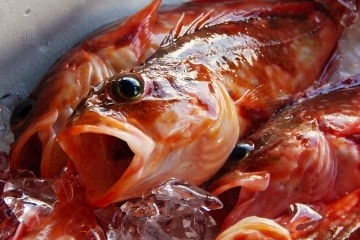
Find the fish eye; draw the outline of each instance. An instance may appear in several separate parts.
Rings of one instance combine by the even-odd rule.
[[[35,102],[33,99],[27,99],[17,104],[19,105],[16,105],[11,114],[10,119],[10,127],[13,132],[20,128],[22,124],[26,119],[34,108]]]
[[[138,99],[143,95],[144,91],[144,81],[141,75],[133,73],[129,73],[125,74],[122,74],[114,76],[110,82],[112,95],[119,99],[129,101],[133,101]]]
[[[253,142],[247,141],[244,140],[235,145],[234,149],[233,150],[228,159],[232,161],[239,161],[245,159],[254,149],[255,147]]]

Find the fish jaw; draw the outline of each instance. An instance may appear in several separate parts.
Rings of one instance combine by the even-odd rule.
[[[79,176],[79,182],[87,188],[87,198],[91,204],[97,205],[101,206],[103,202],[108,203],[118,199],[118,196],[127,196],[132,197],[134,182],[138,182],[144,169],[144,163],[154,149],[155,145],[154,141],[137,128],[127,123],[122,122],[118,122],[110,118],[101,118],[101,123],[97,124],[83,124],[75,125],[59,135],[58,140],[62,148],[72,160]],[[108,149],[109,145],[114,148],[112,152],[104,151],[104,147]],[[90,112],[82,118],[91,118],[94,113]]]

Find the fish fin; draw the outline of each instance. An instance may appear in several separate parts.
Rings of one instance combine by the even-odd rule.
[[[306,9],[310,5],[314,6],[314,4],[320,5],[325,8],[336,21],[340,22],[343,26],[347,27],[353,24],[356,20],[358,16],[359,12],[360,5],[360,1],[352,0],[317,0],[315,1],[310,1],[282,3],[273,4],[272,8],[268,8],[264,11],[259,11],[259,13],[270,13],[268,12],[283,14],[291,14],[293,15],[302,14],[302,11]],[[186,3],[201,4],[223,2],[225,2],[220,0],[187,0]],[[253,0],[251,4],[267,4],[266,2],[262,1]],[[230,0],[226,1],[226,5],[233,2],[236,0]]]
[[[326,207],[324,215],[326,217],[319,224],[318,229],[329,229],[328,233],[335,230],[328,226],[329,222],[338,222],[340,227],[336,231],[336,237],[333,231],[332,234],[335,239],[356,239],[349,236],[356,231],[357,232],[357,236],[359,236],[359,225],[360,215],[353,213],[359,212],[360,206],[360,189],[357,189],[352,192],[338,199],[331,203]],[[323,232],[324,239],[327,234]],[[349,216],[348,218],[345,216]],[[327,220],[331,219],[331,221]]]
[[[249,173],[247,172],[234,171],[224,176],[220,179],[212,186],[210,186],[210,189],[214,189],[210,192],[214,195],[217,196],[233,188],[240,187],[248,189],[255,192],[260,191],[264,191],[268,187],[270,179],[270,175],[267,171],[257,172],[251,172]]]
[[[162,43],[161,46],[165,46],[175,41],[179,38],[187,34],[190,34],[198,30],[203,28],[205,26],[211,21],[212,21],[211,15],[213,14],[214,10],[210,10],[209,12],[200,14],[200,15],[189,24],[187,26],[184,22],[185,16],[184,12],[181,17],[175,26],[165,38]]]
[[[205,27],[209,27],[221,24],[233,22],[248,21],[255,18],[277,15],[290,15],[294,16],[296,15],[300,16],[313,11],[314,9],[314,2],[288,3],[276,3],[259,1],[258,4],[255,0],[255,5],[243,3],[244,7],[238,8],[239,1],[231,0],[225,3],[228,6],[224,11],[214,14],[215,10],[213,9],[205,13],[205,12],[188,24],[185,23],[186,17],[184,13],[173,29],[164,39],[161,46],[165,46],[175,41],[179,38],[185,35],[190,34]],[[214,0],[209,1],[201,0],[191,0],[186,3],[190,5],[195,4],[203,4],[211,2],[214,4],[214,8],[216,8],[216,3],[224,4],[224,1]],[[237,8],[241,10],[236,11]]]
[[[338,133],[338,136],[342,136],[347,137],[351,139],[352,139],[358,143],[356,144],[360,144],[360,120],[358,120],[351,124],[352,125],[345,127],[347,128],[343,130]]]
[[[81,46],[85,50],[92,52],[95,52],[110,45],[112,45],[119,48],[133,42],[135,42],[141,47],[134,47],[135,51],[136,58],[142,55],[142,53],[148,49],[149,47],[152,26],[154,26],[157,19],[157,12],[161,4],[161,0],[153,0],[151,3],[133,15],[129,17],[114,29],[109,26],[109,29],[105,29],[103,33],[96,32],[89,36]],[[133,39],[138,39],[138,41],[132,41]]]
[[[356,87],[360,87],[360,74],[354,76],[352,76],[337,82],[325,84],[319,87],[314,86],[309,88],[303,92],[294,97],[294,99],[291,104],[295,103],[299,103],[307,99],[311,98],[334,91],[342,89]]]
[[[251,86],[241,97],[241,98],[235,101],[235,104],[238,110],[240,117],[249,122],[251,122],[254,127],[257,127],[266,121],[274,114],[279,110],[286,106],[290,100],[290,95],[284,92],[279,91],[274,89],[274,87],[269,83],[265,84],[261,84],[255,87]],[[247,131],[251,131],[254,129],[244,129],[245,134],[250,133]]]

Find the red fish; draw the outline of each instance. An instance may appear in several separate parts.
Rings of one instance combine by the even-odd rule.
[[[360,74],[354,77],[332,85],[327,85],[317,90],[308,91],[304,96],[293,105],[277,114],[247,138],[245,143],[252,143],[254,147],[244,158],[229,162],[207,189],[220,198],[227,209],[217,213],[218,221],[222,223],[223,229],[227,229],[242,219],[252,216],[274,219],[288,212],[292,204],[299,204],[323,206],[330,204],[321,218],[337,212],[346,214],[336,222],[339,226],[354,225],[358,218],[346,218],[351,215],[349,209],[342,204],[342,210],[333,208],[332,202],[360,188]],[[334,220],[322,222],[322,228],[332,228],[330,225]],[[315,228],[313,232],[324,231]],[[296,230],[301,233],[302,226]],[[287,225],[296,225],[293,221]],[[354,197],[360,195],[356,193]]]
[[[64,129],[68,118],[76,107],[94,86],[118,72],[132,67],[142,62],[156,51],[161,43],[171,30],[175,28],[180,32],[184,29],[193,28],[207,20],[212,24],[233,17],[234,11],[226,5],[217,3],[203,4],[188,4],[177,6],[159,8],[161,0],[156,0],[140,11],[124,20],[115,22],[95,32],[73,48],[50,69],[30,95],[28,99],[15,108],[11,119],[12,129],[15,135],[16,139],[11,149],[11,162],[9,166],[13,169],[20,168],[31,169],[37,172],[41,172],[41,177],[53,177],[68,159],[60,147],[56,139],[59,132]],[[234,6],[243,5],[242,3],[235,3]]]
[[[104,206],[110,203],[140,196],[143,192],[165,180],[173,177],[181,179],[197,185],[211,177],[224,163],[237,141],[265,121],[291,99],[293,95],[313,85],[319,78],[330,58],[344,27],[335,19],[343,14],[345,7],[341,5],[336,17],[332,11],[327,11],[320,3],[311,1],[295,2],[287,2],[254,1],[245,3],[231,2],[218,5],[231,10],[231,18],[225,18],[210,11],[196,21],[188,28],[182,28],[182,20],[172,30],[157,52],[139,66],[112,76],[100,83],[77,107],[68,123],[68,128],[59,135],[58,140],[62,148],[76,168],[81,184],[85,186],[88,203],[98,206]]]

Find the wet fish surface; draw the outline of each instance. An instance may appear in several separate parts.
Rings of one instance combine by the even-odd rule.
[[[247,155],[240,159],[229,161],[207,189],[220,198],[226,208],[215,214],[219,217],[218,222],[222,222],[224,230],[243,219],[253,216],[274,220],[286,227],[294,239],[334,239],[328,237],[333,235],[335,239],[343,239],[357,229],[359,207],[356,202],[359,197],[360,179],[359,175],[360,149],[360,76],[358,75],[336,83],[326,85],[320,89],[308,91],[291,106],[277,114],[243,141],[253,145],[253,149],[248,151]]]
[[[285,105],[293,96],[318,82],[325,67],[332,55],[344,26],[334,17],[344,13],[344,5],[335,15],[321,4],[310,1],[300,2],[271,2],[255,1],[250,3],[229,2],[223,5],[233,10],[232,18],[212,18],[211,10],[198,19],[188,28],[183,28],[181,22],[173,29],[157,51],[142,64],[129,70],[115,74],[97,85],[77,107],[72,115],[67,127],[58,137],[58,141],[78,172],[80,181],[87,189],[87,201],[96,206],[104,206],[110,203],[140,196],[143,192],[162,181],[172,177],[186,180],[193,184],[198,185],[210,178],[223,164],[231,152],[238,139],[245,136]]]
[[[90,90],[100,82],[123,70],[130,68],[142,62],[154,53],[171,30],[177,27],[180,32],[182,28],[187,29],[191,28],[194,23],[201,23],[202,19],[216,22],[233,16],[233,10],[226,5],[217,3],[203,4],[186,4],[178,6],[164,6],[160,8],[161,1],[156,0],[132,16],[112,23],[92,33],[76,46],[71,49],[57,62],[53,65],[32,92],[27,99],[20,103],[14,110],[10,121],[15,140],[11,148],[11,168],[18,168],[31,169],[45,177],[53,177],[60,168],[69,160],[61,149],[56,139],[58,135],[65,127],[68,118],[83,98],[87,96]],[[212,13],[211,17],[207,16],[208,11]]]
[[[214,197],[179,181],[180,195],[169,186],[157,184],[174,177],[188,180],[197,185],[209,179],[224,163],[236,143],[246,160],[259,151],[258,146],[264,143],[264,150],[277,147],[271,134],[255,143],[257,128],[295,98],[296,105],[305,105],[320,94],[337,98],[337,92],[356,84],[359,77],[349,79],[340,84],[328,85],[318,90],[302,91],[309,86],[316,88],[324,81],[322,75],[332,57],[344,25],[351,24],[355,9],[335,1],[281,1],[277,2],[261,1],[241,2],[196,1],[175,7],[159,7],[160,1],[153,2],[133,16],[93,33],[56,63],[27,100],[19,105],[13,113],[12,126],[17,139],[12,147],[10,172],[1,177],[1,181],[7,180],[4,196],[13,204],[0,203],[7,212],[13,209],[19,224],[13,215],[0,216],[13,225],[6,236],[15,231],[15,239],[42,237],[50,239],[61,237],[102,239],[125,235],[132,239],[139,234],[150,234],[141,230],[156,218],[168,237],[178,232],[169,230],[169,220],[164,225],[163,203],[155,199],[170,199],[157,191],[156,185],[175,195],[169,205],[181,203],[184,211],[174,217],[180,220],[185,218],[201,227],[206,226],[212,237],[216,226],[210,216],[199,214],[193,219],[185,212],[192,211],[218,209],[222,204]],[[309,202],[303,203],[291,194],[283,206],[286,211],[280,211],[281,206],[276,206],[271,214],[267,205],[251,205],[242,213],[241,200],[254,196],[255,202],[272,184],[270,174],[247,172],[234,185],[232,169],[227,163],[220,173],[229,172],[206,189],[218,195],[225,204],[222,212],[213,215],[225,230],[217,238],[264,236],[279,239],[318,237],[325,240],[331,235],[343,239],[356,228],[359,210],[357,182],[341,191],[341,186],[322,198],[306,197],[304,188],[311,185],[309,179],[299,191]],[[289,116],[287,124],[272,130],[280,142],[288,127],[296,131],[298,122],[291,124]],[[348,158],[349,163],[356,152],[355,145],[359,134],[356,129],[352,137],[337,135],[350,141],[353,155]],[[154,212],[138,214],[144,203],[152,208],[158,204],[160,212]],[[301,147],[317,147],[312,134],[308,142],[304,133]],[[18,168],[32,169],[40,176],[47,179],[39,179],[22,173]],[[124,231],[129,226],[124,219],[135,221],[138,232]],[[251,167],[266,168],[270,162],[262,161],[260,165],[249,163]],[[195,226],[181,225],[186,234]],[[348,171],[353,163],[343,167],[339,174]],[[119,202],[134,197],[120,208]],[[298,153],[301,149],[295,143],[295,148],[288,148]],[[323,109],[314,102],[308,106]],[[337,186],[332,178],[328,186]],[[328,165],[334,175],[336,167]],[[251,211],[262,213],[253,217]],[[280,183],[278,191],[287,185]],[[340,141],[340,145],[347,149],[347,145]],[[270,164],[276,164],[276,159],[271,159]],[[344,223],[343,216],[347,216],[349,220]],[[231,166],[238,164],[232,159]],[[275,204],[276,198],[268,203]]]

